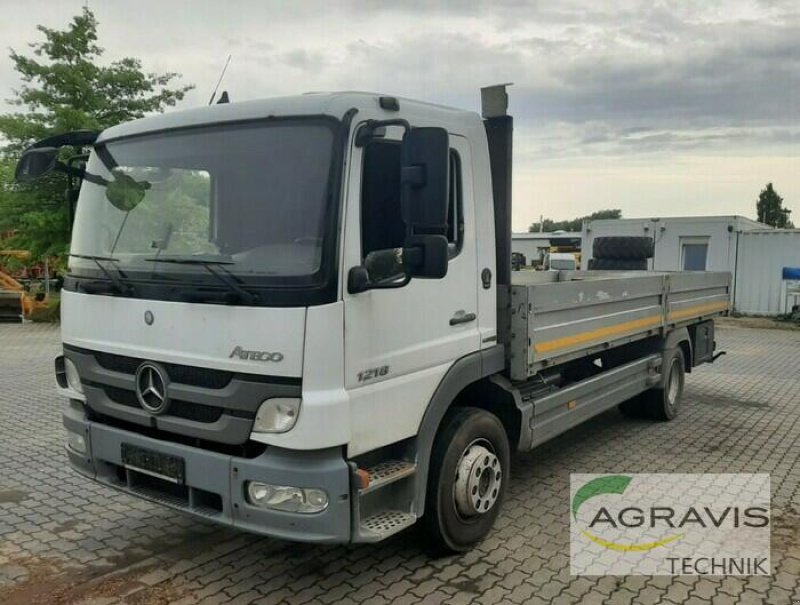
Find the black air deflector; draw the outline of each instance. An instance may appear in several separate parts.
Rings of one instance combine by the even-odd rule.
[[[512,181],[513,119],[507,113],[508,99],[506,88],[509,83],[481,88],[482,115],[487,136],[492,184],[495,231],[496,261],[496,279],[498,298],[498,319],[497,323],[498,337],[501,343],[506,343],[510,328],[510,310],[506,304],[511,281],[511,227]]]

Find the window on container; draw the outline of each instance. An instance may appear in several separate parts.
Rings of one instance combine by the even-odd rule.
[[[361,226],[362,258],[374,251],[402,247],[405,239],[405,225],[402,219],[400,200],[401,194],[400,176],[401,172],[401,145],[399,141],[379,140],[368,143],[364,150],[361,201]],[[461,162],[457,152],[450,150],[450,173],[447,235],[451,258],[459,252],[463,244],[464,230]]]
[[[683,270],[692,271],[703,271],[707,270],[708,247],[708,237],[700,237],[698,238],[681,238],[681,255],[682,259],[681,264]]]

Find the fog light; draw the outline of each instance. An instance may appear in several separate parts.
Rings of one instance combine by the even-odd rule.
[[[253,428],[253,432],[278,433],[287,432],[293,428],[298,418],[301,402],[299,398],[273,398],[263,401],[257,413]]]
[[[315,488],[304,488],[274,485],[258,482],[247,482],[247,495],[249,503],[263,508],[300,513],[317,513],[326,509],[328,505],[328,495],[324,490]]]
[[[64,367],[67,383],[70,388],[83,395],[83,390],[79,374],[74,362],[67,358],[64,359]]]
[[[69,448],[77,453],[81,454],[85,454],[87,449],[86,444],[85,438],[80,434],[67,430],[67,444]]]

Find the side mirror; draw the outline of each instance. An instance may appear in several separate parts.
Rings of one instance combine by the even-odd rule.
[[[348,292],[352,294],[363,292],[372,289],[385,289],[402,287],[409,283],[412,277],[443,278],[447,273],[449,257],[448,242],[445,236],[431,235],[417,237],[418,245],[408,248],[398,248],[375,251],[368,254],[363,265],[351,268],[348,274]]]
[[[442,235],[424,235],[416,237],[417,245],[404,251],[405,261],[408,265],[409,274],[414,277],[438,279],[445,277],[448,269],[449,255],[448,239]]]
[[[71,160],[66,165],[58,161],[58,150],[64,146],[77,147],[86,147],[94,144],[100,132],[85,130],[77,130],[47,137],[36,142],[23,152],[17,164],[15,171],[15,181],[26,183],[41,177],[55,169],[76,176],[82,176],[82,170],[76,169],[70,165]]]
[[[15,181],[22,183],[29,183],[45,175],[55,169],[58,161],[58,149],[54,147],[41,147],[39,148],[29,148],[23,153],[18,162],[15,171]]]
[[[410,275],[404,261],[404,248],[396,248],[370,252],[364,260],[364,264],[351,268],[348,274],[348,292],[352,294],[363,292],[372,289],[385,289],[403,287],[410,281]]]
[[[435,127],[419,127],[407,130],[403,138],[402,151],[401,183],[402,187],[401,202],[403,217],[407,227],[406,247],[415,245],[414,236],[425,234],[446,234],[449,174],[449,138],[446,129]]]

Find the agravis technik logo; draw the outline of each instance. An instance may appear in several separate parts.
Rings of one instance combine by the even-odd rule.
[[[573,574],[601,575],[610,574],[649,574],[670,575],[687,574],[742,575],[769,574],[770,501],[769,476],[751,474],[610,474],[606,475],[572,475],[570,496],[571,566]]]

